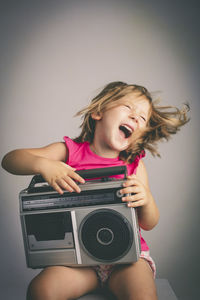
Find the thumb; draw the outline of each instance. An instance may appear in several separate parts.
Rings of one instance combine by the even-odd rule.
[[[137,177],[134,173],[128,176],[126,177],[129,179],[137,178]]]

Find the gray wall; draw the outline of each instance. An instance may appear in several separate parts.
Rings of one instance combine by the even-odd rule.
[[[164,104],[180,105],[188,100],[191,106],[191,122],[187,125],[169,142],[160,144],[161,159],[153,158],[148,152],[145,161],[149,174],[152,192],[156,199],[161,213],[160,223],[153,231],[143,233],[150,246],[152,255],[157,263],[158,277],[167,278],[174,289],[177,296],[182,300],[198,298],[199,252],[199,162],[198,158],[199,144],[199,49],[200,23],[198,13],[198,1],[158,1],[137,0],[109,1],[56,1],[0,1],[0,143],[1,159],[6,152],[15,148],[28,147],[39,147],[55,141],[60,141],[65,134],[75,138],[79,131],[80,119],[72,117],[78,110],[85,106],[101,87],[110,81],[121,80],[146,86],[151,91],[161,91]],[[25,290],[28,283],[39,271],[26,269],[19,215],[18,192],[27,186],[30,178],[11,175],[0,169],[0,234],[1,238],[0,275],[0,285],[13,289],[18,286]]]

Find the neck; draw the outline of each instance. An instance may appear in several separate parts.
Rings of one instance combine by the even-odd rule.
[[[106,147],[103,145],[99,145],[93,141],[93,142],[94,143],[90,144],[90,148],[92,152],[99,156],[106,158],[117,158],[119,156],[119,152],[112,149],[110,149]]]

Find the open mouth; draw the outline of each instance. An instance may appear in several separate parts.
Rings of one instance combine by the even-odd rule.
[[[126,125],[120,125],[119,128],[119,130],[123,132],[125,137],[125,138],[129,138],[131,135],[133,130],[128,126]]]

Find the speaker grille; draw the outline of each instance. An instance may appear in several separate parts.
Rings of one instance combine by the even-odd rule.
[[[132,244],[133,240],[133,233],[132,228],[128,220],[121,214],[114,210],[110,209],[100,209],[92,212],[85,217],[82,222],[80,226],[79,233],[79,237],[82,244],[87,254],[96,260],[103,262],[113,262],[120,259],[122,257],[128,252]]]

